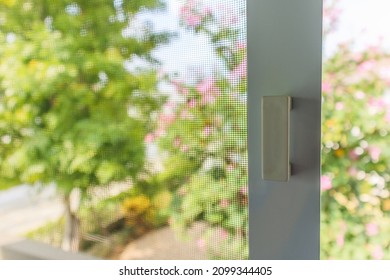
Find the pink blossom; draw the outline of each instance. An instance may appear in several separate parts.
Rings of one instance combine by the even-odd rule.
[[[197,90],[202,96],[201,102],[203,106],[204,105],[213,103],[215,101],[216,97],[219,93],[218,89],[213,78],[207,78],[200,82],[196,87]]]
[[[180,16],[186,25],[193,28],[198,26],[202,23],[203,19],[211,14],[211,9],[207,7],[204,8],[200,11],[196,9],[196,8],[199,3],[200,2],[193,0],[189,0],[191,1],[187,1],[186,5],[181,7],[180,10]]]
[[[183,152],[187,152],[189,149],[188,145],[184,145],[180,147],[182,148],[180,150]]]
[[[246,78],[247,74],[247,60],[245,57],[242,62],[232,71],[231,75],[233,79],[242,79]]]
[[[151,133],[148,133],[145,137],[144,141],[149,144],[153,142],[155,139],[155,135]]]
[[[208,127],[205,127],[203,131],[203,135],[204,137],[208,137],[211,133],[211,129],[212,130],[210,126],[206,126]]]
[[[322,84],[322,92],[326,93],[330,93],[332,91],[332,87],[331,83],[327,81],[323,81]]]
[[[376,245],[373,250],[371,254],[372,257],[377,260],[383,259],[384,255],[383,251],[381,247],[382,246]]]
[[[185,21],[187,25],[191,27],[195,27],[200,25],[202,21],[202,17],[200,15],[192,14],[187,14],[184,18]]]
[[[375,110],[380,111],[381,111],[386,108],[386,103],[383,98],[370,98],[369,102],[368,100],[368,105]]]
[[[368,72],[374,70],[375,66],[376,66],[376,62],[373,60],[369,60],[367,61],[366,61],[360,64],[357,69],[359,71],[357,72],[363,73]]]
[[[381,154],[381,150],[380,148],[375,146],[371,146],[368,150],[368,152],[373,162],[378,162]]]
[[[239,42],[236,44],[236,48],[239,50],[245,49],[246,47],[246,46],[245,42]]]
[[[386,114],[385,115],[385,121],[389,123],[390,123],[390,110],[387,110]]]
[[[188,103],[188,107],[192,109],[193,108],[195,108],[197,104],[197,101],[195,99],[191,99]]]
[[[181,144],[181,139],[178,137],[177,136],[174,140],[174,144],[173,142],[174,147],[178,148]]]
[[[174,122],[175,120],[175,115],[171,113],[167,114],[163,113],[165,114],[161,114],[159,118],[159,124],[163,126],[169,125],[170,124]]]
[[[356,99],[362,100],[363,99],[364,99],[366,94],[362,91],[357,91],[355,94]]]
[[[214,92],[216,91],[215,80],[212,78],[207,78],[200,82],[196,87],[197,91],[201,94],[204,94]]]
[[[365,228],[367,236],[374,236],[378,234],[379,232],[379,228],[377,224],[373,223],[369,223],[365,225]]]
[[[205,249],[206,243],[204,239],[198,239],[197,242],[197,246],[199,249],[203,251]]]
[[[323,191],[330,190],[332,187],[332,181],[330,177],[326,175],[322,175],[321,178],[321,190]]]
[[[239,191],[242,195],[247,195],[248,191],[248,187],[246,186],[242,186]]]
[[[355,177],[357,175],[358,171],[355,167],[350,167],[348,170],[348,174],[353,177]]]
[[[165,103],[164,106],[165,109],[174,109],[176,105],[175,102],[171,101],[169,101]]]
[[[220,202],[220,207],[222,208],[226,208],[230,205],[230,201],[227,199],[222,199]]]
[[[349,152],[349,156],[351,160],[357,160],[359,159],[359,155],[356,153],[354,149]]]
[[[234,170],[234,166],[231,164],[229,164],[226,168],[228,172],[232,172]]]
[[[344,237],[344,233],[339,233],[336,238],[336,244],[340,247],[344,246],[344,241],[345,243]]]
[[[343,110],[344,108],[344,103],[342,102],[337,102],[335,105],[335,109],[339,111]]]
[[[224,240],[224,239],[228,238],[228,237],[229,234],[227,230],[221,228],[217,230],[217,233],[220,238]]]
[[[385,81],[388,84],[386,85],[390,85],[390,67],[388,64],[387,66],[382,68],[379,73],[380,73],[381,79]]]

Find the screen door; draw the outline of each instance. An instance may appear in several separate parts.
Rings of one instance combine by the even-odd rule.
[[[250,201],[249,222],[250,258],[255,259],[319,259],[320,199],[320,157],[321,123],[321,63],[322,1],[318,0],[278,1],[264,0],[248,0],[248,139],[249,147],[249,192]],[[271,172],[277,170],[276,174]]]

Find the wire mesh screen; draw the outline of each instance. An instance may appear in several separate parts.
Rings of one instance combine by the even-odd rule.
[[[53,245],[68,251],[79,251],[102,258],[121,259],[244,259],[248,258],[247,229],[248,214],[247,193],[246,63],[246,1],[172,0],[130,1],[126,0],[72,1],[0,0],[0,214],[2,235],[0,243],[14,242],[18,238],[28,238]]]

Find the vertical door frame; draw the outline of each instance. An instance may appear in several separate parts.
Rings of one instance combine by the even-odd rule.
[[[249,250],[251,259],[319,259],[320,223],[321,123],[322,25],[322,0],[247,0],[248,28],[248,142],[249,164]],[[292,98],[290,133],[290,149],[291,177],[287,182],[269,181],[263,180],[261,173],[262,168],[261,157],[261,99],[265,96],[281,96],[288,96]]]

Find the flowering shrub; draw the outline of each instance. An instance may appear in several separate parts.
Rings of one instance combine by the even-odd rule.
[[[211,74],[203,73],[190,73],[191,79],[185,80],[175,77],[167,77],[176,90],[176,97],[166,103],[157,121],[156,130],[146,136],[145,141],[149,143],[157,140],[162,150],[168,151],[169,155],[167,167],[172,164],[173,158],[176,166],[187,166],[187,168],[175,169],[173,173],[179,179],[169,184],[174,193],[171,222],[172,226],[178,229],[185,229],[198,221],[204,224],[206,229],[202,237],[196,241],[200,249],[208,252],[211,258],[224,259],[240,259],[248,257],[247,238],[247,165],[246,122],[246,52],[244,23],[230,17],[227,6],[206,7],[199,1],[189,0],[180,9],[181,24],[190,31],[208,36],[216,53],[221,66]],[[243,2],[237,6],[243,6]]]
[[[248,258],[247,229],[247,161],[246,100],[246,62],[245,25],[228,9],[209,7],[205,8],[200,1],[188,0],[181,10],[181,22],[188,30],[208,36],[220,62],[223,66],[210,75],[203,73],[194,73],[189,80],[169,79],[176,90],[177,96],[166,104],[158,120],[157,129],[145,137],[146,142],[158,142],[161,149],[167,152],[167,169],[172,179],[169,185],[174,194],[171,223],[174,228],[186,228],[199,221],[205,224],[207,229],[197,243],[200,249],[207,251],[211,258]],[[386,149],[390,127],[390,57],[378,48],[373,47],[361,52],[353,52],[351,44],[341,44],[332,55],[324,60],[323,89],[322,166],[321,189],[322,195],[321,230],[321,258],[371,259],[390,258],[390,240],[388,236],[390,229],[390,196],[389,188],[390,150]],[[325,1],[324,14],[324,34],[329,35],[337,26],[337,19],[340,13],[334,1]]]
[[[390,57],[378,47],[372,47],[360,52],[352,52],[352,44],[341,44],[335,53],[325,60],[323,66],[323,82],[322,86],[323,96],[322,175],[321,180],[322,202],[321,225],[321,258],[354,259],[377,259],[390,258],[390,219],[389,215],[390,207],[389,185],[390,177],[388,173],[390,166],[390,150],[386,148],[389,142],[390,118],[389,88],[390,84]],[[331,32],[337,25],[337,19],[340,12],[335,5],[335,1],[326,1],[325,11],[325,32]]]

